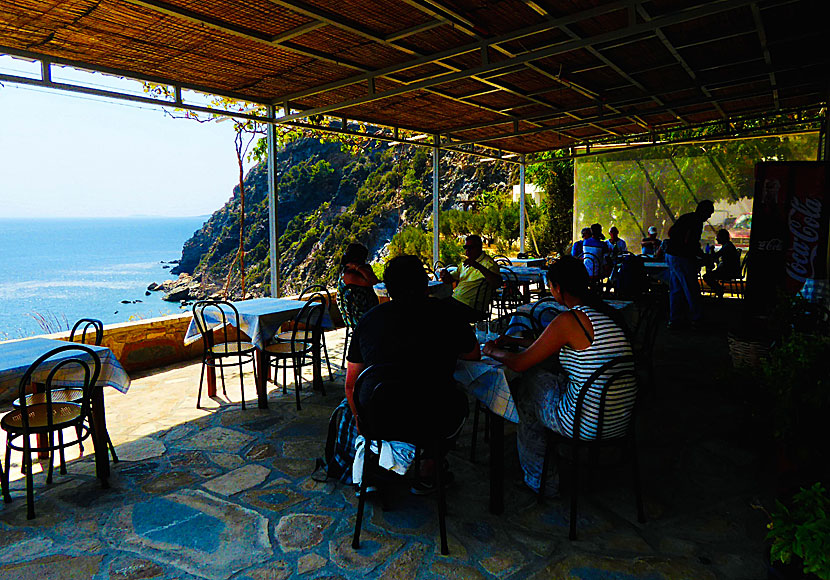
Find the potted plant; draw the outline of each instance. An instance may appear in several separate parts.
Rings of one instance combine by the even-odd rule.
[[[771,521],[768,525],[767,539],[772,541],[770,552],[770,558],[773,568],[769,578],[817,578],[821,580],[830,580],[830,497],[819,482],[810,487],[802,489],[793,496],[791,507],[787,507],[781,501],[776,501],[776,508],[769,515]]]

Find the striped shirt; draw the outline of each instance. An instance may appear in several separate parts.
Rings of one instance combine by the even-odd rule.
[[[572,310],[578,310],[587,315],[593,327],[594,337],[592,344],[586,350],[576,350],[566,345],[560,351],[560,362],[569,378],[568,390],[554,413],[568,436],[573,436],[575,414],[577,399],[581,389],[593,372],[613,358],[633,354],[631,345],[621,329],[606,315],[588,306],[577,306]],[[601,439],[619,437],[626,433],[637,392],[637,386],[633,376],[622,376],[611,388],[606,396]],[[592,385],[584,399],[580,423],[580,438],[587,440],[597,439],[601,390],[608,376],[600,376]],[[612,373],[622,370],[633,370],[633,364],[613,369]]]

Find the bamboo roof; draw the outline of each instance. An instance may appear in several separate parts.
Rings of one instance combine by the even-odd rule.
[[[167,84],[176,90],[192,89],[275,107],[277,122],[292,122],[320,114],[439,136],[443,146],[478,144],[520,154],[570,147],[749,115],[760,116],[826,104],[830,82],[830,57],[821,0],[695,1],[665,0],[265,0],[4,0],[0,5],[0,53]],[[47,72],[28,84],[52,84]],[[20,80],[0,74],[0,81]]]

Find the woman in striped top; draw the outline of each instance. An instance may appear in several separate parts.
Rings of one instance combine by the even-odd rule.
[[[512,337],[502,337],[485,345],[482,351],[515,371],[524,373],[513,392],[520,418],[518,433],[518,450],[526,484],[538,493],[545,450],[545,427],[569,437],[573,437],[575,407],[578,395],[585,382],[594,371],[613,358],[632,354],[631,345],[621,326],[599,298],[593,297],[588,289],[588,274],[581,261],[566,255],[550,266],[548,273],[549,289],[555,300],[569,309],[556,317],[534,342]],[[608,393],[603,418],[603,437],[612,437],[625,433],[636,396],[636,383],[632,380],[616,383]],[[600,378],[586,395],[579,431],[580,439],[597,439],[599,391],[603,385]],[[527,347],[519,352],[511,352],[503,348],[513,343]]]

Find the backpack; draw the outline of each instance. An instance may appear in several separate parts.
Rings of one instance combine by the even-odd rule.
[[[639,256],[632,254],[624,254],[618,259],[612,279],[615,293],[619,298],[626,299],[633,299],[648,291],[648,278],[643,259]]]
[[[355,419],[347,400],[343,400],[330,415],[324,458],[318,458],[312,478],[316,481],[324,482],[330,479],[335,479],[347,484],[352,484],[352,466],[355,456],[355,443],[358,433]]]

